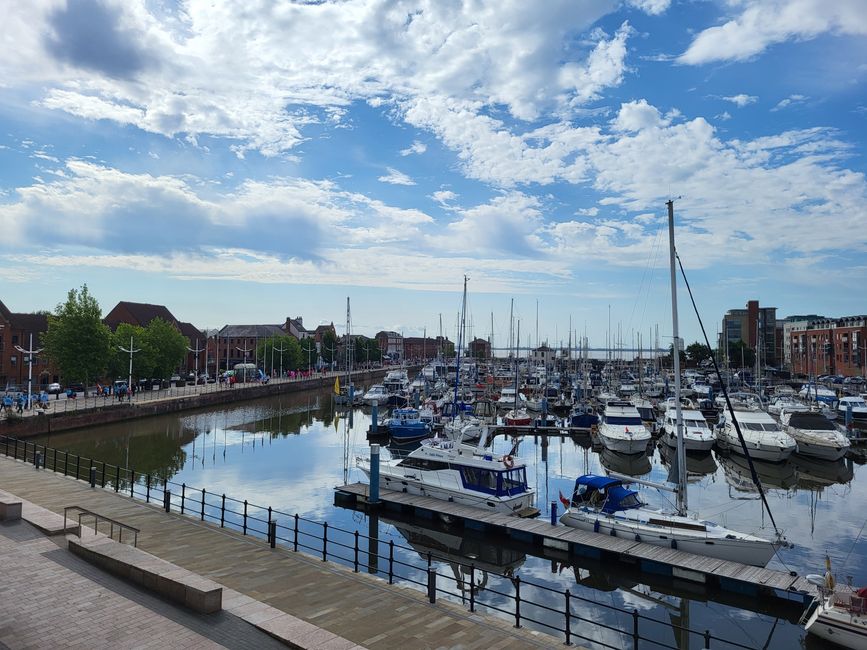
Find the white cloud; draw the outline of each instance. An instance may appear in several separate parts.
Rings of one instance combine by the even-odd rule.
[[[759,54],[771,45],[791,40],[807,40],[829,32],[834,34],[867,35],[867,14],[863,0],[835,0],[831,3],[824,0],[737,0],[728,4],[739,10],[738,14],[723,24],[705,29],[699,33],[678,60],[683,63],[696,65],[717,61],[744,60]]]
[[[789,107],[789,106],[803,104],[809,97],[799,94],[792,94],[779,102],[770,110],[773,112]]]
[[[621,104],[620,110],[617,116],[613,121],[613,125],[616,131],[630,131],[634,132],[666,125],[668,122],[662,119],[659,111],[656,107],[649,105],[645,99]]]
[[[398,185],[411,186],[417,184],[410,177],[396,169],[390,167],[387,168],[388,174],[379,177],[378,180],[381,182]]]
[[[724,112],[716,115],[714,119],[718,119],[721,121],[726,121],[730,120],[732,116],[731,115],[728,111],[724,111]]]
[[[593,217],[597,216],[599,212],[598,208],[594,206],[590,208],[581,208],[576,211],[576,214],[580,216],[589,216]]]
[[[400,151],[400,156],[406,156],[414,154],[423,154],[427,149],[427,145],[417,140],[408,147]]]
[[[628,0],[628,4],[642,10],[651,15],[657,15],[665,12],[668,8],[670,6],[671,0]]]
[[[438,203],[444,206],[452,201],[458,197],[458,195],[452,191],[448,190],[439,190],[431,193],[431,198]]]
[[[723,96],[722,99],[730,102],[734,104],[740,108],[742,108],[757,101],[758,97],[745,94],[739,94],[731,96]]]

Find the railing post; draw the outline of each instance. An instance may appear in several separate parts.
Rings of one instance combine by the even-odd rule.
[[[170,513],[171,503],[171,490],[164,490],[164,508],[166,513]]]
[[[120,467],[116,465],[115,482],[114,489],[116,493],[119,492],[119,483]]]
[[[13,459],[17,460],[17,454],[18,440],[16,437],[14,441],[13,455]]]
[[[433,566],[429,566],[427,570],[428,578],[428,583],[427,587],[429,603],[435,604],[436,600],[436,578],[437,574],[436,570]]]
[[[133,467],[130,470],[130,497],[134,497],[135,476],[135,472]]]
[[[633,623],[633,646],[634,650],[638,650],[639,646],[639,618],[637,609],[633,609],[632,613]]]
[[[704,644],[705,649],[709,650],[711,646],[711,635],[710,631],[706,629],[704,633],[705,646]]]
[[[106,465],[105,461],[102,462],[101,475],[101,487],[105,489],[106,481]]]
[[[81,456],[77,454],[76,459],[76,466],[75,479],[79,481],[80,475],[80,464]]]
[[[354,532],[354,572],[358,573],[359,567],[359,533],[356,529]]]
[[[68,476],[68,468],[69,454],[68,450],[63,453],[65,453],[64,464],[64,476]]]
[[[515,628],[521,628],[520,617],[520,605],[521,601],[520,594],[520,590],[521,580],[519,576],[514,579],[515,589]]]
[[[149,472],[146,476],[146,503],[149,503],[150,494],[151,488],[151,476]]]
[[[57,448],[54,448],[54,460],[52,468],[52,470],[56,472],[57,470]]]
[[[470,564],[470,596],[469,600],[470,604],[470,611],[471,613],[475,611],[475,569],[474,564]]]
[[[328,523],[324,521],[323,526],[323,540],[322,561],[326,561],[327,555],[327,543]]]
[[[40,466],[41,455],[40,452],[36,451],[36,449],[34,449],[34,453],[33,457],[34,461],[34,467],[38,470]]]
[[[243,534],[246,535],[247,533],[247,515],[248,503],[246,499],[244,500],[243,523]]]
[[[206,495],[206,491],[204,487],[202,490],[201,517],[201,520],[204,521],[205,519],[205,509]]]
[[[221,517],[220,524],[221,528],[224,527],[225,517],[225,511],[226,495],[222,493],[221,506]]]
[[[276,521],[268,521],[269,529],[270,546],[273,550],[276,546],[276,538],[277,534],[276,529]]]
[[[571,593],[569,589],[565,589],[565,594],[565,645],[571,645]]]
[[[96,484],[96,468],[95,466],[91,466],[89,470],[89,478],[90,486],[91,488],[95,488]]]
[[[388,583],[393,585],[393,558],[394,544],[393,540],[389,540],[389,560]]]
[[[294,519],[294,530],[293,545],[293,549],[296,553],[298,550],[299,524],[299,515],[295,512]]]

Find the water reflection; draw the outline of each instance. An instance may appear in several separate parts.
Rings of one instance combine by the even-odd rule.
[[[634,568],[580,562],[579,572],[590,572],[578,578],[564,556],[535,557],[524,548],[454,530],[442,530],[428,522],[388,520],[372,515],[367,517],[333,506],[333,488],[363,478],[355,467],[355,456],[367,456],[370,415],[362,410],[334,412],[328,391],[279,396],[216,408],[116,424],[42,438],[38,442],[149,474],[288,513],[297,513],[347,531],[358,530],[368,541],[361,545],[367,572],[383,575],[390,540],[406,548],[403,559],[422,565],[421,556],[436,549],[459,565],[461,557],[486,564],[489,575],[485,593],[490,593],[497,567],[523,577],[562,590],[569,588],[588,599],[584,611],[592,620],[613,621],[604,608],[590,604],[597,601],[640,611],[667,622],[672,611],[662,601],[679,608],[681,597],[689,603],[691,624],[754,647],[762,647],[779,613],[728,594],[706,593],[695,585],[637,573]],[[852,574],[856,583],[867,584],[867,539],[858,535],[865,520],[863,504],[867,498],[867,468],[851,460],[828,464],[797,457],[784,464],[756,463],[779,526],[795,546],[771,562],[771,568],[809,573],[821,571],[826,550],[842,575]],[[569,495],[577,475],[610,469],[663,482],[669,474],[669,448],[625,460],[598,452],[589,435],[549,439],[524,439],[519,453],[528,464],[528,478],[536,486],[543,519],[559,491]],[[725,457],[687,455],[690,509],[699,515],[745,532],[773,534],[755,494],[744,459],[736,455]],[[787,614],[775,629],[770,647],[797,647],[801,631]],[[671,507],[666,494],[641,486],[642,497],[654,507]],[[507,452],[513,441],[500,437],[493,441],[494,453]],[[388,445],[385,454],[404,455],[415,447]],[[640,599],[636,590],[663,601]]]

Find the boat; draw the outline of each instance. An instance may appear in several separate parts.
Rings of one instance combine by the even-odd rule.
[[[589,402],[582,402],[575,405],[570,413],[568,417],[569,426],[575,428],[589,429],[597,424],[599,420],[598,416],[593,409]]]
[[[753,459],[771,462],[784,462],[797,450],[797,444],[793,438],[782,430],[779,424],[767,413],[758,409],[734,409],[747,452]],[[716,430],[717,443],[720,448],[738,454],[743,454],[744,450],[737,433],[733,420],[732,411],[727,409]]]
[[[700,410],[682,410],[683,443],[687,452],[710,452],[715,442],[715,436]],[[675,409],[668,409],[666,412],[661,439],[666,444],[672,447],[677,447],[677,421]]]
[[[387,403],[389,398],[389,393],[382,384],[374,384],[364,395],[362,399],[365,404],[371,405],[375,404],[382,405]]]
[[[834,423],[830,421],[819,411],[790,411],[786,408],[781,415],[782,429],[797,442],[797,454],[832,461],[839,460],[845,456],[850,447],[850,441],[844,434],[839,431]]]
[[[432,433],[431,426],[422,420],[420,410],[413,408],[401,408],[394,410],[391,416],[384,421],[384,425],[387,429],[391,439],[397,442],[406,442],[420,440],[429,437]]]
[[[762,486],[777,489],[788,490],[797,486],[798,482],[798,476],[794,461],[790,458],[783,462],[772,462],[753,460],[753,466]],[[745,457],[737,454],[730,454],[718,453],[717,458],[718,463],[722,467],[727,484],[739,492],[754,494],[759,491],[753,480],[749,465]]]
[[[636,454],[645,453],[651,437],[649,430],[645,427],[637,409],[629,402],[613,400],[607,403],[597,432],[601,442],[605,448],[619,453],[630,454]]]
[[[846,419],[849,408],[851,408],[851,417],[854,422],[862,422],[867,423],[867,403],[861,396],[847,396],[839,399],[837,409],[839,417]]]
[[[779,417],[784,409],[790,412],[801,411],[809,411],[810,407],[803,403],[798,401],[791,396],[783,395],[785,396],[776,397],[771,400],[767,407],[767,411],[771,414]]]
[[[823,575],[807,575],[807,580],[817,586],[819,591],[805,624],[805,628],[808,633],[842,647],[857,650],[867,650],[867,586],[857,589],[849,585],[837,585],[830,571],[830,561],[826,558],[827,572]]]
[[[536,493],[527,483],[525,462],[510,454],[497,456],[484,449],[482,443],[478,447],[436,437],[422,441],[421,445],[404,458],[380,461],[379,473],[382,486],[386,489],[434,498],[491,511],[514,514],[533,508]],[[370,459],[357,458],[357,467],[370,478]]]
[[[711,522],[652,509],[640,500],[637,492],[626,487],[621,479],[608,476],[585,475],[576,479],[575,488],[567,509],[560,519],[565,525],[610,536],[623,538],[711,557],[757,566],[765,566],[775,554],[775,544],[762,538],[730,530]]]
[[[715,523],[687,516],[687,472],[685,447],[683,440],[683,417],[680,400],[681,396],[679,354],[673,354],[675,399],[674,405],[677,439],[675,462],[677,481],[674,488],[640,479],[631,479],[615,475],[601,476],[586,474],[577,478],[571,499],[560,498],[568,508],[559,520],[564,524],[581,529],[717,558],[758,566],[765,566],[784,542],[781,538],[771,541],[759,537],[725,528]],[[651,508],[640,499],[637,492],[626,487],[624,480],[676,492],[676,511],[668,512]],[[675,265],[673,201],[668,201],[668,208],[673,334],[676,350],[679,343]],[[606,418],[610,410],[606,406]],[[603,420],[600,430],[606,426]]]
[[[504,424],[508,426],[530,426],[533,422],[532,418],[528,413],[526,409],[520,408],[522,409],[513,409],[508,411],[503,418]]]
[[[699,481],[705,477],[714,474],[718,467],[712,452],[686,455],[686,482],[695,482]],[[668,468],[669,472],[676,474],[674,463],[677,449],[660,442],[657,447],[659,449],[662,462]]]
[[[500,396],[496,402],[497,407],[504,410],[514,408],[516,403],[522,407],[526,407],[527,399],[524,394],[513,387],[503,387],[500,392]]]
[[[818,386],[816,383],[811,382],[803,385],[798,394],[801,398],[807,401],[811,401],[820,402],[832,407],[836,406],[838,399],[836,392],[827,388]]]

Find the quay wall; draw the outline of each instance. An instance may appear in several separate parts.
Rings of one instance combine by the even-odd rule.
[[[335,374],[328,374],[292,381],[254,385],[239,385],[233,388],[183,396],[171,396],[145,402],[114,402],[66,413],[37,414],[14,420],[6,419],[0,421],[0,434],[20,439],[159,415],[297,392],[329,388],[334,385]],[[388,368],[353,372],[353,381],[362,381],[378,379],[384,376]]]

